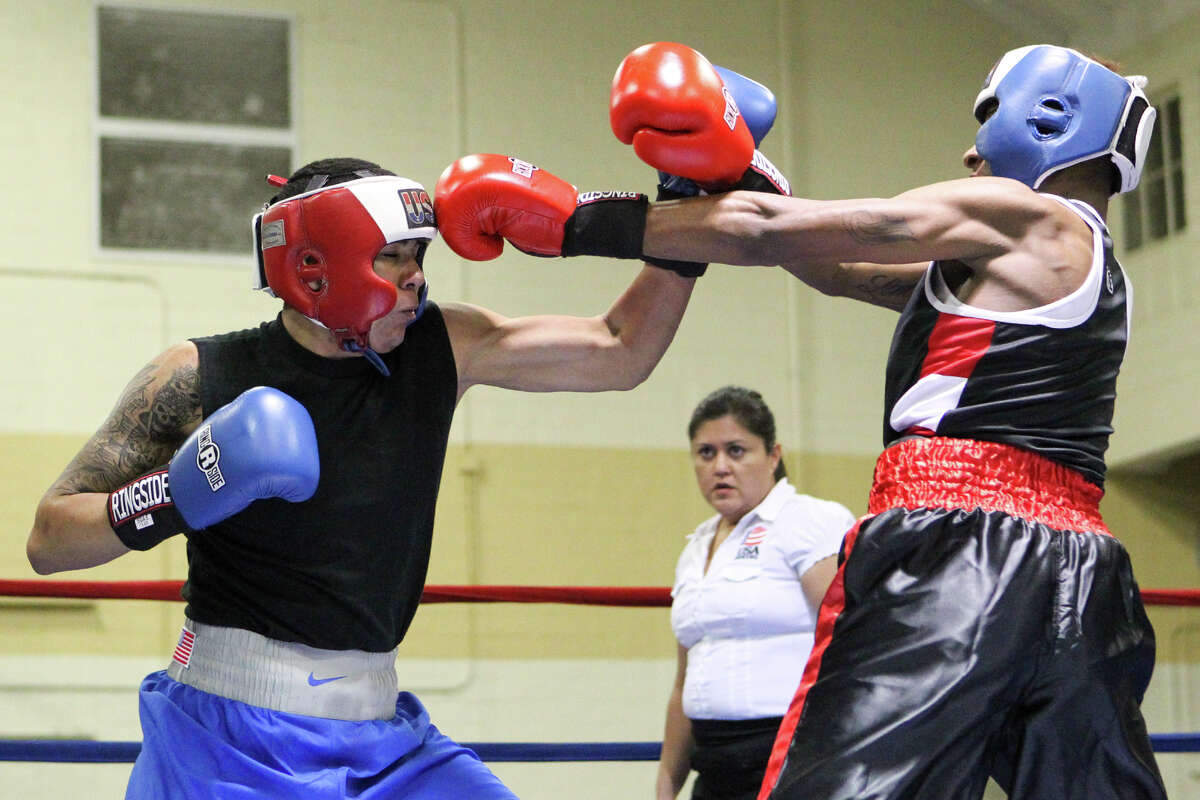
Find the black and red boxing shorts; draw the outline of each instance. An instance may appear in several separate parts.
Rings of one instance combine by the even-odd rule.
[[[1139,707],[1154,663],[1154,639],[1124,547],[1106,531],[1097,507],[1103,491],[1074,471],[1027,451],[992,443],[931,437],[904,441],[887,449],[878,460],[868,514],[845,538],[837,574],[820,610],[814,647],[796,695],[779,731],[759,800],[954,800],[980,797],[990,774],[1013,800],[1166,799]]]

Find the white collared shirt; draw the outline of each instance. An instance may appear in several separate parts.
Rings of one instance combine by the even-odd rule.
[[[817,562],[838,552],[842,539],[856,518],[840,503],[801,495],[784,477],[755,509],[746,514],[718,547],[706,574],[705,562],[720,516],[705,520],[691,535],[677,563],[671,614],[672,627],[679,643],[689,651],[683,695],[683,712],[692,719],[744,719],[783,716],[794,694],[813,643],[815,616],[802,591],[800,577]]]

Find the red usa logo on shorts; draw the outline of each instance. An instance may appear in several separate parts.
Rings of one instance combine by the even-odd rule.
[[[172,657],[172,660],[178,663],[185,668],[189,667],[195,641],[195,633],[185,627],[182,629],[180,637]]]

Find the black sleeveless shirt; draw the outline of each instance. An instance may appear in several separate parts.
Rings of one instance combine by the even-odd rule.
[[[206,417],[253,385],[272,386],[292,396],[307,408],[314,422],[320,458],[320,482],[312,499],[297,504],[278,499],[259,500],[227,520],[188,536],[189,575],[184,587],[188,617],[204,623],[251,630],[271,638],[327,649],[391,650],[401,641],[416,611],[426,577],[437,496],[457,390],[456,369],[443,317],[435,304],[429,303],[421,318],[408,327],[403,344],[382,357],[392,374],[386,378],[362,358],[328,359],[313,354],[293,341],[278,318],[257,328],[194,340],[199,352],[199,382],[202,411]]]
[[[884,429],[884,446],[910,436],[946,436],[1004,443],[1030,450],[1082,473],[1091,482],[1103,487],[1106,469],[1104,456],[1112,429],[1117,379],[1129,335],[1130,291],[1103,220],[1086,203],[1054,197],[1077,213],[1093,230],[1093,262],[1087,278],[1077,290],[1052,304],[1019,312],[998,312],[972,307],[958,300],[947,286],[937,262],[932,263],[903,312],[896,328],[887,365]]]

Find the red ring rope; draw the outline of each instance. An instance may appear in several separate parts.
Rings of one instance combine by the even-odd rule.
[[[668,587],[533,586],[497,585],[427,585],[422,596],[423,603],[485,602],[557,603],[633,607],[666,607],[672,604]],[[182,580],[134,581],[81,581],[0,579],[0,596],[105,599],[133,599],[181,601]],[[1141,593],[1145,605],[1200,606],[1200,589],[1144,589]]]

